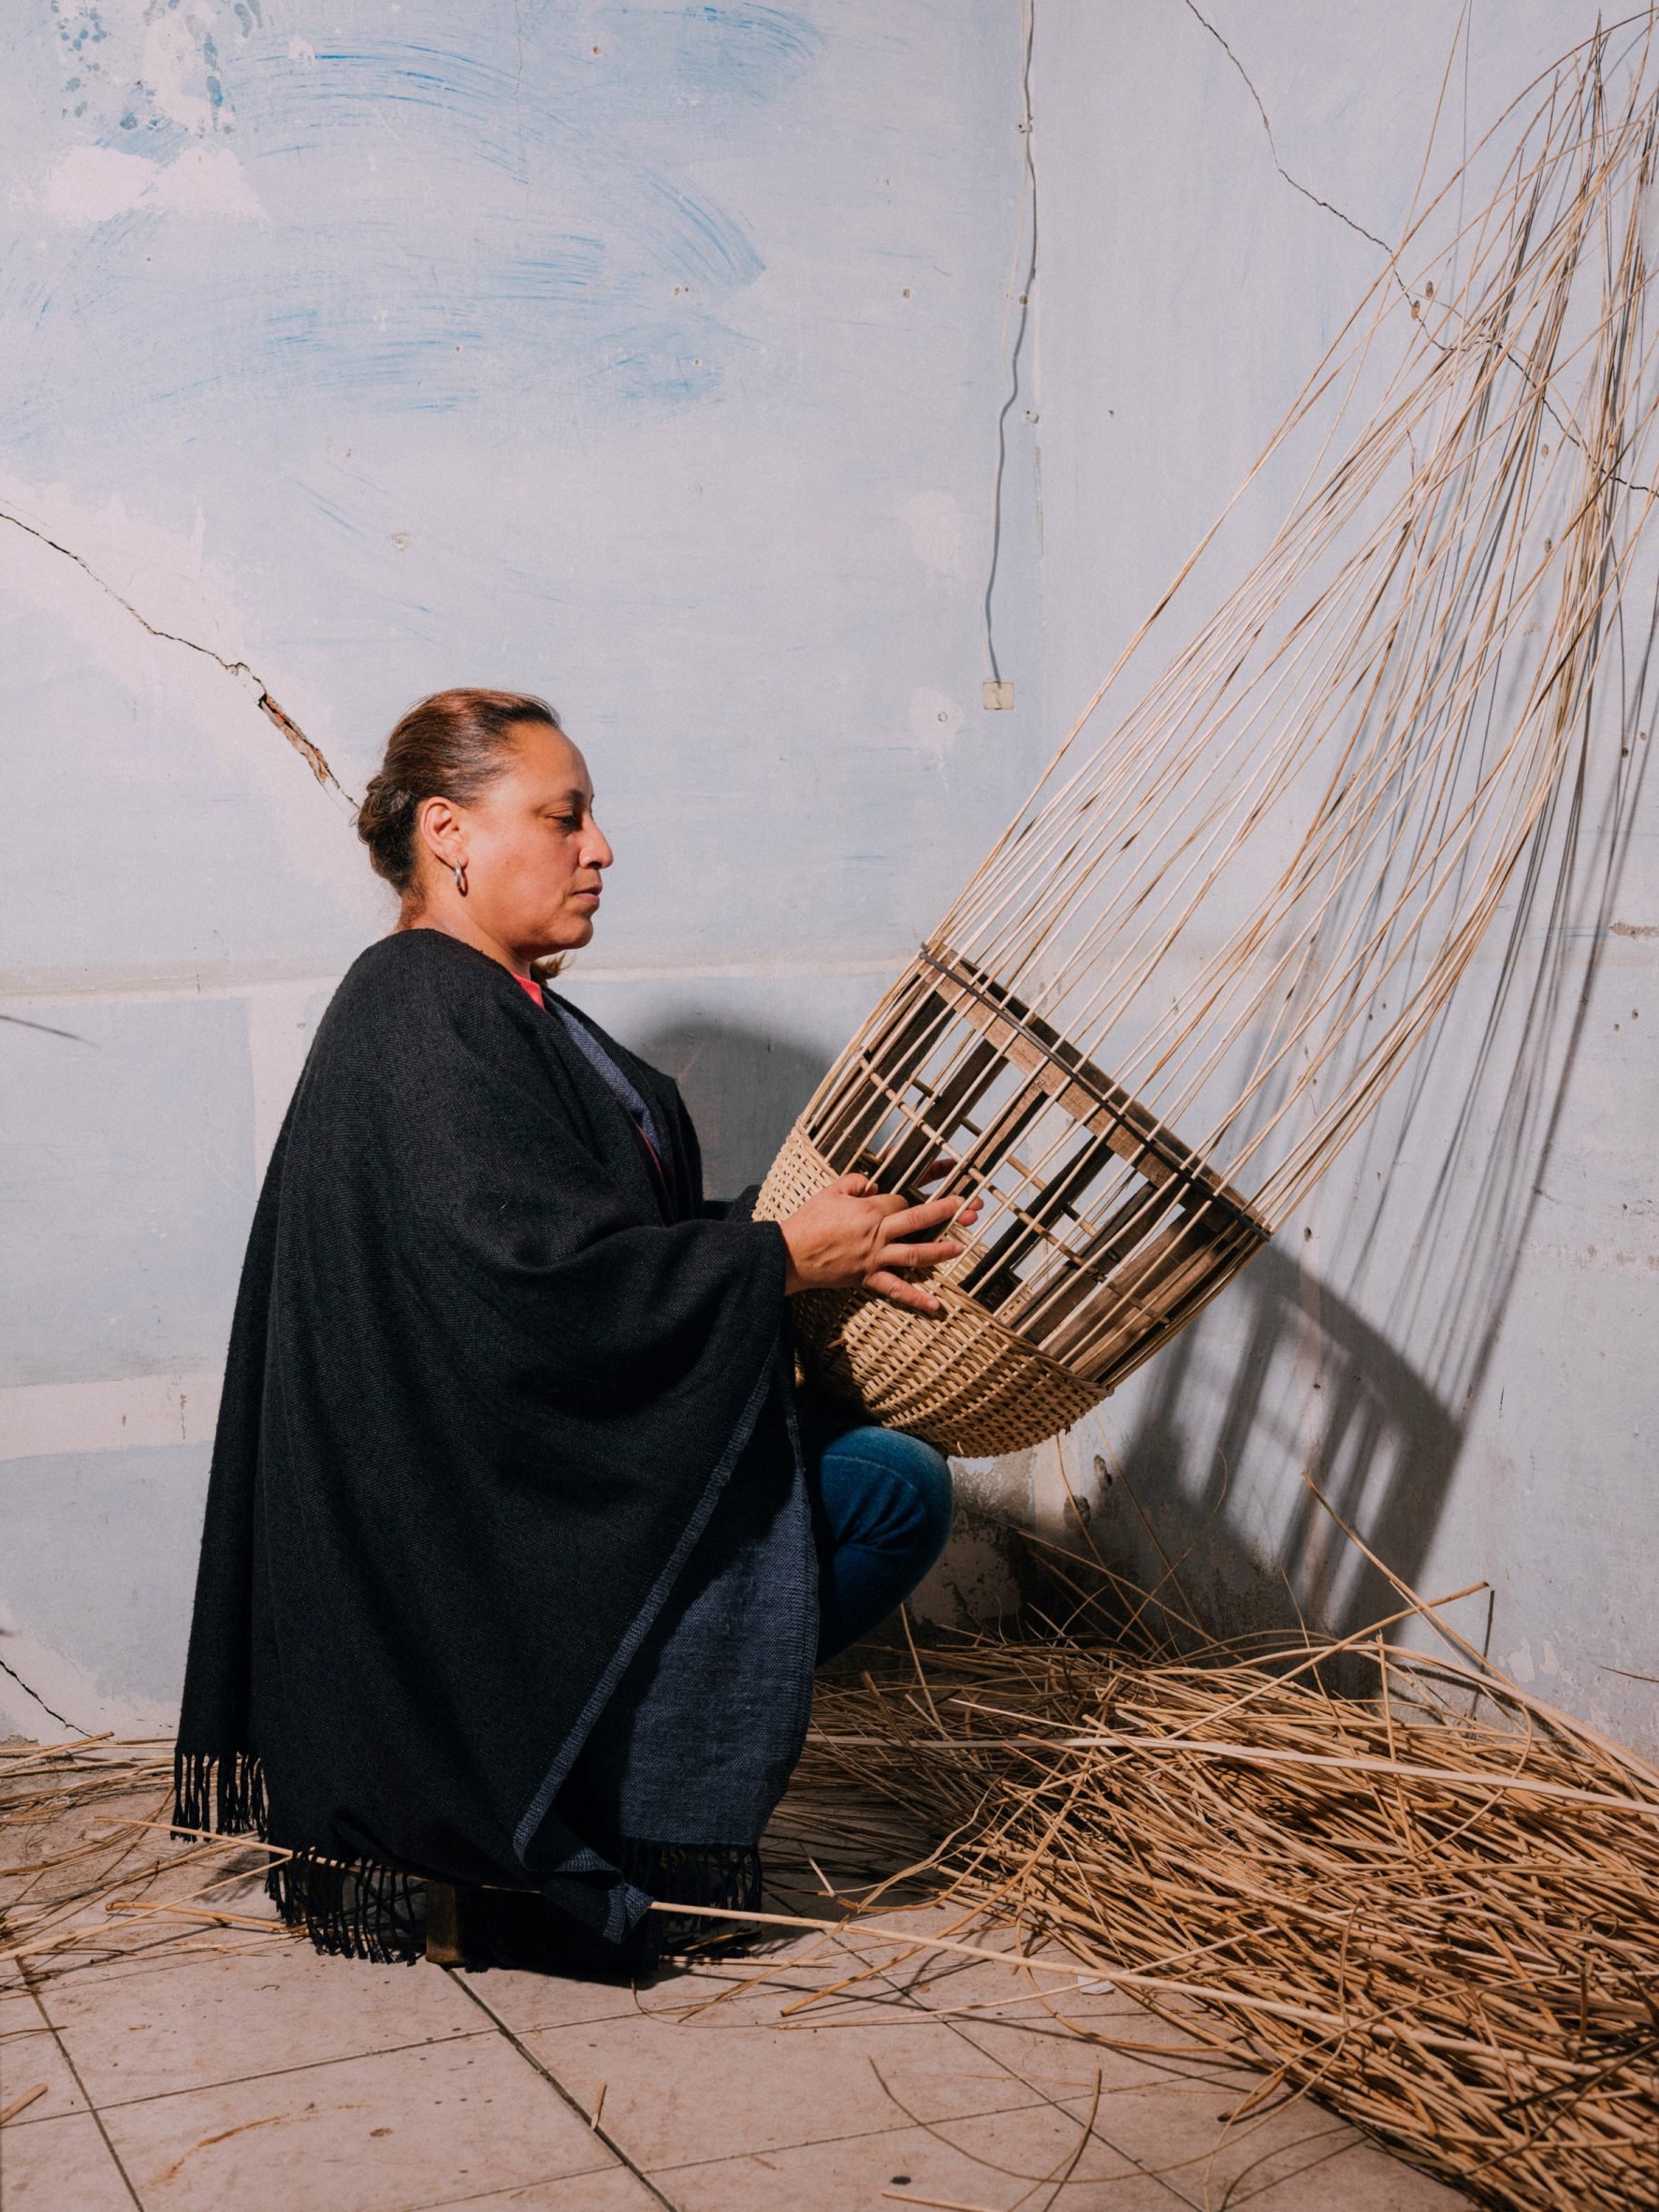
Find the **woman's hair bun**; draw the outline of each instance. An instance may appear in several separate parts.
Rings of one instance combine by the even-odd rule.
[[[481,689],[456,689],[430,695],[404,714],[389,735],[380,770],[371,779],[355,822],[375,871],[406,896],[416,887],[418,869],[415,831],[417,810],[424,799],[442,796],[462,805],[471,804],[507,764],[513,750],[515,726],[531,723],[560,730],[558,715],[545,701],[532,695]]]

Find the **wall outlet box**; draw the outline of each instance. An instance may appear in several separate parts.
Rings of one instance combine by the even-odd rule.
[[[1012,682],[986,679],[982,685],[982,705],[985,711],[1011,710],[1014,705],[1014,686]]]

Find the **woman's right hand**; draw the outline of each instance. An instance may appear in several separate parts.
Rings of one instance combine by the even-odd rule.
[[[827,1186],[779,1224],[788,1250],[787,1296],[808,1289],[864,1288],[923,1313],[939,1313],[940,1301],[904,1275],[924,1273],[958,1257],[964,1247],[954,1241],[907,1243],[902,1241],[953,1220],[969,1228],[980,1210],[979,1201],[945,1197],[912,1205],[900,1196],[880,1193],[867,1176],[849,1173]]]

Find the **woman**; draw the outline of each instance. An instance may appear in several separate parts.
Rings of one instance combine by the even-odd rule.
[[[259,1197],[235,1316],[207,1513],[178,1751],[179,1825],[258,1833],[293,1853],[273,1880],[282,1907],[327,1949],[412,1956],[427,1881],[482,1894],[486,1949],[542,1962],[648,1961],[662,1924],[653,1899],[755,1908],[759,1840],[804,1741],[814,1664],[870,1628],[926,1572],[949,1531],[945,1463],[917,1440],[860,1427],[851,1410],[794,1404],[786,1302],[804,1289],[860,1287],[927,1311],[938,1304],[920,1278],[961,1248],[929,1237],[974,1211],[946,1198],[913,1206],[850,1175],[777,1225],[703,1200],[697,1142],[675,1086],[539,982],[534,968],[589,942],[612,851],[596,822],[587,765],[544,702],[517,694],[461,690],[430,697],[399,722],[357,821],[373,866],[401,895],[400,926],[354,964],[320,1026]]]

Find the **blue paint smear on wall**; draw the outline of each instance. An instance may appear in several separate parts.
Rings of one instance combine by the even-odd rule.
[[[0,312],[17,342],[0,351],[0,448],[14,474],[99,511],[111,501],[186,547],[199,527],[230,649],[264,674],[356,791],[392,717],[424,690],[458,680],[512,680],[546,690],[581,724],[621,844],[604,951],[619,961],[884,955],[925,928],[1016,799],[1034,764],[1035,662],[1016,717],[980,718],[978,610],[992,429],[1001,398],[1000,310],[1019,220],[1018,21],[989,0],[828,0],[820,7],[547,5],[519,12],[412,0],[395,16],[367,0],[298,1],[217,28],[223,104],[195,137],[157,109],[111,62],[85,118],[48,124],[63,66],[54,36],[29,34],[0,101],[34,193],[0,211]],[[54,885],[22,912],[35,962],[100,956],[124,904],[149,955],[196,958],[303,947],[321,973],[350,955],[338,899],[279,900],[249,860],[260,807],[225,816],[220,844],[244,865],[213,887],[211,946],[165,880],[87,872],[74,897]],[[148,200],[80,228],[49,221],[43,196],[55,162],[91,145],[167,168],[203,147],[232,156],[262,215],[186,220]],[[203,766],[157,699],[121,708],[119,662],[93,688],[67,669],[74,635],[27,695],[126,749],[128,722],[194,782]],[[956,514],[959,559],[924,560],[907,513],[917,498]],[[974,708],[935,740],[944,717],[915,704],[924,689]],[[178,799],[135,774],[145,807],[162,819]],[[880,864],[853,864],[879,809]],[[76,837],[118,840],[102,812]]]
[[[821,29],[800,13],[764,7],[695,7],[669,9],[624,6],[599,7],[592,17],[593,39],[606,80],[630,85],[633,98],[643,106],[655,93],[662,112],[690,107],[717,113],[722,107],[772,99],[809,71],[824,41]]]
[[[318,401],[372,393],[375,406],[447,413],[534,382],[575,412],[572,430],[595,434],[594,414],[718,396],[727,356],[707,318],[712,301],[755,284],[766,261],[743,214],[679,166],[654,121],[664,110],[696,109],[702,128],[725,96],[745,111],[790,94],[808,72],[823,41],[812,25],[776,9],[601,10],[592,39],[577,34],[578,10],[549,10],[525,25],[524,45],[429,2],[408,9],[403,36],[318,44],[297,54],[284,33],[255,28],[237,41],[225,131],[266,219],[185,225],[144,203],[56,243],[49,273],[22,226],[0,256],[0,316],[33,329],[28,357],[0,360],[1,434],[20,471],[53,435],[90,363],[142,325],[147,344],[124,354],[112,399],[118,421],[178,403],[225,415],[305,395]],[[663,329],[655,357],[697,365],[696,373],[604,374],[648,322]],[[161,175],[189,136],[154,116],[139,149]],[[132,156],[136,140],[113,119],[92,141]],[[546,222],[550,206],[577,220],[571,228]]]
[[[688,402],[707,397],[720,381],[723,369],[715,353],[716,345],[735,343],[733,334],[707,324],[700,333],[688,332],[682,325],[648,324],[611,334],[604,342],[602,361],[589,374],[590,381],[606,385],[611,392],[631,401]]]
[[[1021,713],[979,717],[979,611],[1005,286],[1019,223],[1018,13],[1000,0],[814,0],[807,6],[313,0],[212,9],[212,39],[148,82],[140,8],[21,10],[0,102],[17,187],[0,210],[0,456],[18,506],[50,518],[154,623],[255,668],[357,793],[397,713],[440,684],[505,681],[549,693],[588,749],[618,851],[600,958],[662,985],[579,985],[689,1084],[724,1190],[755,1174],[833,1051],[1006,816],[1035,764],[1037,655],[1020,651]],[[12,532],[0,666],[17,807],[42,829],[0,881],[18,1010],[86,1032],[95,1046],[2,1030],[12,1154],[0,1166],[2,1224],[28,1264],[0,1281],[4,1380],[28,1386],[214,1367],[222,1354],[254,1176],[320,996],[390,915],[349,826],[223,669],[147,633],[74,565]],[[24,1627],[129,1695],[168,1694],[182,1652],[202,1461],[134,1451],[27,1462],[8,1481],[3,1588]],[[1035,635],[1028,563],[1009,553],[1009,641]],[[211,173],[226,190],[220,213],[189,210],[183,184]],[[69,205],[59,186],[73,165],[119,187]],[[194,4],[154,21],[200,26]]]

